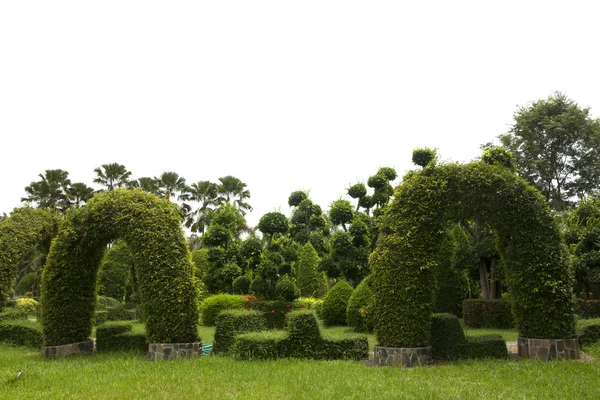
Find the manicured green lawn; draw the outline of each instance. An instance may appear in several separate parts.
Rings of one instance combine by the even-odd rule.
[[[115,399],[132,398],[273,399],[337,399],[348,398],[371,399],[391,399],[414,398],[441,399],[600,399],[600,361],[545,362],[530,360],[502,361],[466,361],[412,369],[370,367],[364,363],[341,361],[318,361],[280,360],[272,362],[243,362],[224,357],[206,357],[194,360],[181,360],[153,363],[138,355],[126,353],[100,354],[57,360],[45,360],[38,351],[0,344],[0,397],[8,399],[62,398],[100,398]],[[586,350],[588,354],[600,357],[600,344]],[[18,370],[24,371],[19,379],[15,379]]]

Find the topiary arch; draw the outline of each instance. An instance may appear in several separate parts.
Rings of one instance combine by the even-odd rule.
[[[50,212],[42,209],[36,209],[28,207],[15,209],[9,218],[0,223],[0,312],[5,304],[6,298],[10,295],[13,281],[15,277],[15,268],[30,249],[39,244],[48,249],[50,241],[55,235],[58,223],[58,217]]]
[[[395,196],[381,223],[382,235],[371,260],[374,274],[375,310],[375,330],[380,345],[388,347],[422,347],[428,345],[431,320],[432,294],[432,269],[438,244],[449,221],[475,217],[487,222],[498,235],[499,246],[505,258],[507,281],[519,336],[529,338],[570,338],[575,333],[570,274],[566,262],[559,232],[545,200],[538,191],[505,168],[475,162],[465,165],[451,164],[426,168],[410,176],[396,189]]]
[[[138,190],[120,189],[94,196],[85,207],[69,211],[52,244],[42,278],[41,302],[44,339],[45,347],[87,341],[92,331],[92,321],[96,300],[96,285],[98,269],[107,244],[119,238],[125,240],[131,249],[138,275],[140,299],[145,313],[148,338],[151,343],[188,343],[197,341],[197,325],[198,317],[196,293],[193,283],[193,271],[190,254],[181,228],[177,207],[168,201]]]

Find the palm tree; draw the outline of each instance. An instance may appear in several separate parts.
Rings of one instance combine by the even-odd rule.
[[[187,188],[185,182],[185,178],[181,177],[175,172],[165,172],[161,174],[160,178],[155,178],[158,183],[159,195],[169,200],[178,193],[185,193]],[[179,198],[183,198],[180,194]]]
[[[109,164],[104,164],[99,167],[94,169],[94,171],[97,175],[97,179],[94,179],[94,183],[97,183],[106,187],[108,191],[112,191],[116,188],[123,187],[127,185],[131,172],[127,170],[125,166],[117,163],[113,163]]]
[[[185,223],[186,227],[190,228],[192,232],[197,232],[204,233],[205,229],[209,224],[213,210],[212,206],[216,205],[217,193],[217,185],[209,181],[199,181],[189,186],[181,196],[182,200],[187,201],[189,200],[199,202],[200,206],[195,211],[188,213]]]
[[[71,204],[74,204],[76,208],[80,208],[80,203],[84,203],[88,201],[92,197],[94,193],[94,189],[88,186],[83,183],[74,183],[67,189],[67,193]]]
[[[252,207],[244,201],[250,198],[250,192],[246,189],[247,185],[237,178],[232,176],[227,176],[217,179],[221,182],[217,186],[217,191],[218,195],[217,200],[217,205],[231,204],[233,203],[238,209],[243,217],[246,213],[246,211],[252,211]]]
[[[147,177],[142,177],[136,180],[132,180],[128,182],[128,188],[133,189],[138,188],[144,191],[155,195],[160,196],[159,186],[157,178]]]
[[[38,174],[41,180],[36,182],[32,182],[29,186],[25,187],[25,191],[30,196],[21,198],[21,201],[33,202],[37,202],[40,208],[58,209],[64,212],[69,206],[69,200],[67,194],[67,189],[71,182],[68,178],[68,172],[60,169],[54,170],[45,170],[45,174]]]

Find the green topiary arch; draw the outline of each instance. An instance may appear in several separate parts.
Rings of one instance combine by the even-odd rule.
[[[54,214],[46,210],[27,207],[15,209],[9,218],[0,223],[0,311],[4,307],[6,299],[11,294],[12,284],[16,273],[15,269],[27,252],[37,245],[41,245],[47,248],[49,247],[51,239],[55,236],[58,223],[58,217]]]
[[[382,235],[371,260],[374,274],[375,310],[375,329],[380,345],[388,347],[422,347],[428,345],[431,320],[432,294],[432,271],[436,250],[448,222],[473,217],[486,221],[497,233],[501,250],[505,257],[507,280],[519,335],[528,338],[571,338],[574,333],[574,318],[572,305],[571,276],[566,262],[559,232],[545,200],[537,190],[506,169],[478,162],[465,165],[452,164],[426,168],[409,177],[396,189],[394,202],[390,206],[381,223]]]
[[[145,313],[148,338],[151,343],[190,343],[198,340],[197,329],[198,317],[196,293],[193,283],[193,271],[190,254],[181,228],[180,219],[176,206],[166,200],[138,190],[120,189],[94,196],[85,207],[69,211],[52,244],[42,279],[41,297],[42,319],[45,347],[86,341],[90,337],[96,298],[96,281],[101,259],[108,243],[118,238],[125,240],[130,246],[137,270],[141,303]]]

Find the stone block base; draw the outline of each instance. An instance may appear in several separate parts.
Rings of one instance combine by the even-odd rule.
[[[202,352],[202,343],[198,342],[194,343],[153,343],[149,344],[148,353],[148,358],[153,361],[177,359],[180,358],[192,358],[201,356]]]
[[[518,337],[517,345],[518,349],[518,356],[525,358],[536,358],[548,361],[555,360],[571,360],[580,358],[580,351],[578,339],[544,339],[526,338]]]
[[[57,346],[52,346],[42,347],[42,350],[45,357],[52,357],[63,358],[72,356],[78,354],[91,354],[95,347],[95,339],[89,339],[91,340],[76,343]]]
[[[432,358],[431,353],[431,347],[411,348],[403,348],[383,347],[375,344],[374,351],[374,360],[376,365],[385,366],[401,366],[409,368],[416,366],[423,366],[431,363]]]

